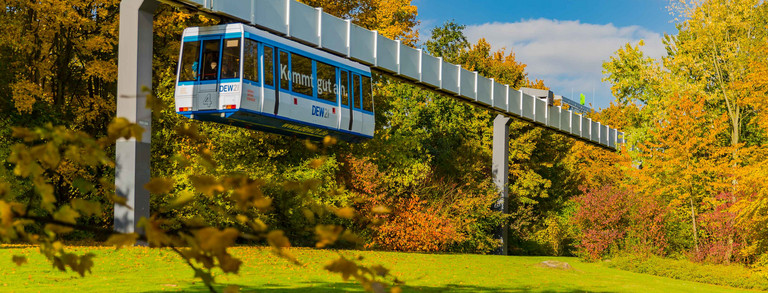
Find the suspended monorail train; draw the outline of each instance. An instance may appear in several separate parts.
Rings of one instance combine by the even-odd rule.
[[[184,30],[180,56],[175,94],[175,108],[178,113],[192,119],[222,123],[257,130],[316,139],[331,135],[347,141],[356,141],[373,137],[375,125],[370,68],[355,62],[270,33],[256,28],[241,24],[226,24],[209,27],[191,27]]]

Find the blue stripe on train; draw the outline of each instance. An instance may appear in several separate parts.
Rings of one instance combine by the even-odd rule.
[[[239,117],[232,117],[240,112],[259,117],[253,117],[255,121],[246,120],[241,122],[246,124],[249,123],[260,125],[258,122],[259,118],[270,120],[294,123],[309,127],[321,129],[327,131],[371,139],[374,137],[362,133],[354,132],[342,129],[334,128],[293,119],[282,116],[240,108],[236,110],[216,110],[194,111],[176,112],[189,118],[192,114],[196,120],[209,121],[225,124],[231,124],[235,125],[238,123],[232,123],[231,119],[241,118]],[[270,123],[270,128],[265,130],[269,132],[280,126],[275,126],[275,123]],[[317,134],[314,138],[322,138],[329,133],[324,134]],[[221,112],[225,114],[225,118],[220,116]],[[344,140],[353,141],[356,139],[345,139]],[[295,131],[284,130],[293,133]],[[309,135],[306,133],[302,133],[300,134]],[[207,119],[200,119],[204,117]]]

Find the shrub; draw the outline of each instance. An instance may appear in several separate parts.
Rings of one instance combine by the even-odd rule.
[[[639,273],[649,274],[683,280],[749,289],[768,290],[768,279],[744,266],[736,264],[727,265],[719,264],[706,264],[696,263],[689,260],[679,260],[644,254],[628,254],[612,258],[610,262],[605,263],[607,266]]]
[[[588,260],[597,260],[618,249],[629,249],[657,254],[663,254],[667,244],[664,228],[666,209],[652,198],[643,198],[628,190],[615,188],[609,185],[587,191],[574,200],[580,205],[573,220],[581,231],[580,242],[577,246],[579,255]]]

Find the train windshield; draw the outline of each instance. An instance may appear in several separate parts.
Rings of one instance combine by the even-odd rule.
[[[180,72],[179,81],[196,81],[198,73],[199,68],[199,64],[198,60],[199,56],[200,43],[197,41],[192,42],[184,42],[183,47],[181,62],[181,68]]]

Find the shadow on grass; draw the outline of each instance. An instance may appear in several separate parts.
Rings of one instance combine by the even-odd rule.
[[[263,292],[286,293],[296,293],[347,292],[364,292],[364,289],[358,283],[345,282],[333,283],[318,282],[314,283],[301,283],[290,287],[274,284],[268,284],[257,287],[240,286],[240,292]],[[550,293],[587,292],[583,289],[575,288],[543,289],[534,289],[523,287],[519,287],[509,286],[504,288],[468,285],[458,285],[450,284],[443,286],[403,286],[403,292],[507,292],[535,292]],[[180,289],[185,292],[204,293],[209,291],[204,285],[197,285],[193,287]],[[226,287],[226,285],[215,285],[217,292],[222,292]],[[154,293],[167,292],[169,291],[146,291],[143,293]],[[588,292],[595,292],[608,293],[614,291],[599,291],[589,290]],[[173,292],[173,289],[168,290]]]

